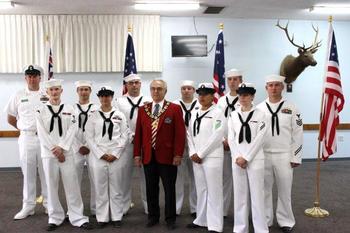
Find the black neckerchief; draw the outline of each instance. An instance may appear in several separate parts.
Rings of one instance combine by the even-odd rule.
[[[193,131],[194,136],[195,136],[199,133],[200,129],[201,120],[203,119],[205,115],[206,115],[211,111],[209,110],[203,114],[200,117],[198,112],[197,111],[195,122],[194,120]]]
[[[238,99],[238,97],[235,98],[232,102],[233,103],[229,103],[229,100],[227,96],[226,95],[226,100],[227,106],[225,110],[225,116],[227,119],[228,115],[228,111],[230,107],[231,111],[234,111],[235,109],[235,104],[237,103]]]
[[[50,134],[53,131],[54,127],[54,119],[56,118],[58,119],[58,123],[59,135],[61,137],[63,132],[62,129],[62,121],[60,116],[59,115],[63,109],[64,105],[65,104],[61,104],[59,109],[57,113],[54,112],[52,107],[51,105],[47,105],[48,108],[52,115],[50,125]]]
[[[245,138],[248,144],[251,142],[251,130],[249,124],[249,122],[253,115],[254,111],[253,111],[251,112],[250,112],[246,120],[247,121],[243,121],[243,120],[242,116],[238,113],[239,119],[241,123],[241,127],[239,135],[239,143],[242,143],[243,141],[243,131],[245,127]]]
[[[181,100],[179,101],[182,108],[185,113],[185,123],[186,127],[188,127],[190,119],[191,119],[191,112],[194,108],[197,102],[197,100],[194,101],[191,105],[189,109],[187,109],[184,103]]]
[[[85,126],[87,122],[88,118],[88,113],[93,104],[89,104],[89,105],[86,111],[83,111],[81,106],[78,102],[77,105],[77,106],[80,112],[78,116],[78,127],[82,129],[83,133],[85,130]],[[84,120],[83,122],[83,117],[85,117]]]
[[[132,107],[130,113],[130,117],[129,115],[130,120],[133,118],[134,112],[137,107],[138,109],[141,102],[143,97],[140,98],[136,104],[135,105],[129,97],[127,97],[128,102],[129,102]]]
[[[104,121],[102,134],[102,138],[105,135],[106,131],[106,124],[109,123],[110,123],[108,127],[108,132],[109,140],[112,140],[113,128],[114,125],[113,124],[111,120],[111,118],[113,115],[115,111],[112,111],[110,114],[109,118],[106,118],[103,112],[101,111],[99,111],[100,114]]]
[[[284,104],[284,101],[282,101],[279,105],[276,111],[274,113],[272,110],[269,104],[266,101],[266,105],[268,109],[272,115],[272,120],[271,118],[272,122],[271,126],[272,128],[272,136],[274,136],[274,127],[276,122],[276,131],[278,136],[280,131],[279,128],[279,122],[278,115],[277,115],[280,110],[281,109],[283,104]]]

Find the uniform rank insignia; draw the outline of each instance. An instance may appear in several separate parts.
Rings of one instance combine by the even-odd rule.
[[[265,122],[262,122],[261,126],[260,127],[260,131],[265,128]]]
[[[22,104],[24,102],[28,102],[30,100],[26,99],[21,99]]]
[[[221,120],[216,120],[215,125],[215,130],[221,127]]]
[[[172,121],[173,120],[169,117],[168,117],[163,121],[167,124],[170,124]]]
[[[287,108],[283,109],[282,108],[281,112],[287,114],[292,114],[292,110]]]
[[[302,119],[300,118],[300,114],[296,114],[296,115],[298,118],[297,120],[296,118],[296,123],[298,126],[302,126],[303,122],[302,124]]]
[[[49,101],[49,98],[47,96],[43,95],[40,97],[40,101],[45,103],[45,102]]]
[[[119,116],[115,116],[111,119],[118,120],[122,120]]]
[[[75,115],[72,115],[73,119],[72,118],[72,123],[76,123]]]

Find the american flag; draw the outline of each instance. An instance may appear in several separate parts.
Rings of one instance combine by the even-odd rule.
[[[338,114],[342,111],[344,104],[344,98],[342,90],[340,73],[339,70],[339,66],[337,49],[334,31],[333,30],[332,24],[330,24],[329,37],[328,41],[329,49],[328,59],[327,63],[325,79],[323,95],[323,108],[321,114],[321,118],[320,139],[322,142],[322,158],[324,161],[328,159],[329,156],[336,152],[336,128],[339,124],[339,118]]]
[[[128,33],[127,43],[126,48],[125,58],[124,73],[124,78],[130,74],[137,74],[136,62],[134,49],[133,40],[131,34],[132,33]],[[123,95],[127,93],[126,83],[124,79],[123,82]]]
[[[49,48],[48,63],[48,79],[49,81],[52,77],[53,79],[53,61],[52,54],[52,50],[53,49]]]
[[[216,104],[221,95],[222,96],[224,95],[225,87],[225,79],[224,75],[225,71],[224,47],[224,42],[223,31],[222,28],[219,32],[216,44],[215,56],[214,67],[214,71],[213,82],[216,92],[214,97],[214,101]]]

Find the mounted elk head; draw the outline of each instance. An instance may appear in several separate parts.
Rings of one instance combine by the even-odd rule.
[[[303,46],[297,45],[294,41],[294,34],[290,38],[288,31],[288,22],[284,28],[279,23],[279,19],[276,26],[283,30],[291,44],[298,48],[299,56],[295,57],[291,55],[286,56],[283,60],[280,67],[280,75],[284,76],[286,77],[285,82],[289,84],[295,81],[299,75],[303,72],[306,67],[310,66],[315,66],[317,63],[313,56],[313,55],[321,45],[321,41],[317,41],[318,33],[318,28],[316,29],[312,24],[312,27],[316,34],[313,44],[307,48],[303,43]]]

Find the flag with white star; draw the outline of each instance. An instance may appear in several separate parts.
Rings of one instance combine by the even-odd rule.
[[[215,56],[214,67],[214,71],[213,82],[216,92],[214,98],[216,104],[221,95],[222,96],[224,95],[225,89],[225,79],[224,75],[225,71],[224,47],[224,43],[223,30],[220,30],[218,36],[216,44]]]
[[[130,74],[137,74],[136,61],[134,49],[133,40],[131,34],[132,33],[128,33],[127,43],[126,48],[125,58],[124,73],[124,78]],[[123,80],[123,95],[127,93],[127,90],[125,80]]]

